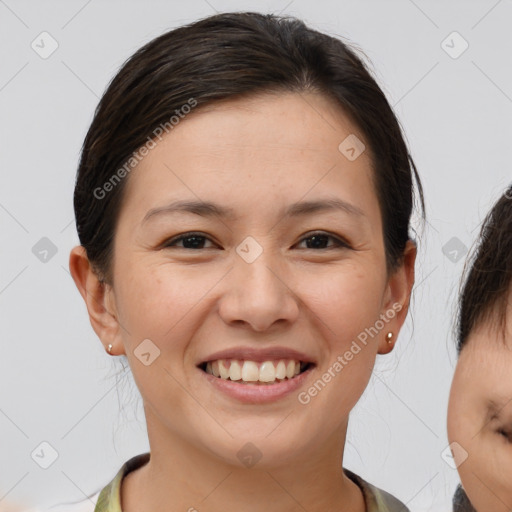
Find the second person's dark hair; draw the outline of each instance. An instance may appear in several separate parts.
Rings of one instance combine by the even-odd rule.
[[[457,353],[461,352],[472,330],[483,322],[490,320],[505,333],[508,300],[512,285],[512,185],[498,200],[484,219],[477,243],[465,266],[465,275],[459,302],[457,325]]]

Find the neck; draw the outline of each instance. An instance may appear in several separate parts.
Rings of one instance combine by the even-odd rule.
[[[298,454],[295,458],[284,463],[263,464],[263,459],[252,467],[248,468],[233,465],[192,445],[182,438],[173,437],[148,420],[148,434],[152,448],[150,461],[142,467],[129,473],[123,480],[121,487],[122,512],[134,512],[138,510],[149,510],[153,512],[196,511],[219,512],[227,510],[243,510],[247,512],[294,512],[298,510],[313,512],[332,510],[339,512],[362,512],[366,511],[362,492],[359,487],[343,473],[342,463],[347,424],[321,446],[316,446],[308,454]]]

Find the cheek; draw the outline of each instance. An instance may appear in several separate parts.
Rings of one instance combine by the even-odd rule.
[[[323,281],[319,291],[322,304],[321,317],[329,319],[336,328],[336,332],[341,339],[345,339],[349,336],[355,337],[366,329],[375,328],[380,331],[383,327],[382,321],[375,326],[381,312],[381,308],[384,286],[382,275],[370,269],[355,268],[342,271],[338,274],[332,273]],[[313,303],[316,298],[312,298]]]
[[[502,452],[493,460],[491,460],[493,450],[482,447],[482,451],[473,457],[472,465],[466,467],[461,473],[461,481],[468,497],[478,512],[485,512],[489,511],[498,512],[510,512],[512,504],[512,485],[510,481],[510,476],[512,473],[512,466],[509,453],[505,458]]]
[[[449,401],[447,419],[447,432],[450,443],[456,442],[462,445],[466,445],[470,435],[467,431],[470,427],[472,422],[470,411],[470,405],[468,401],[464,401],[463,395],[461,395],[460,384],[456,375],[451,387]]]
[[[474,357],[466,352],[463,352],[458,361],[454,374],[450,390],[447,419],[447,425],[448,435],[450,442],[457,442],[462,445],[467,451],[470,443],[475,437],[483,423],[482,414],[478,400],[481,388],[474,371],[475,365]]]
[[[475,443],[475,437],[481,424],[481,420],[473,403],[474,398],[470,382],[466,380],[465,368],[459,360],[454,376],[450,391],[447,419],[447,431],[449,443],[452,444],[452,451],[455,463],[463,484],[466,488],[467,476],[472,472],[478,446]]]
[[[512,473],[512,445],[491,428],[487,427],[472,439],[468,452],[468,460],[460,466],[459,470],[462,482],[467,489],[468,495],[473,496],[478,500],[487,501],[487,506],[479,508],[483,510],[499,510],[500,501],[507,503],[511,507],[504,509],[508,512],[512,509],[512,484],[510,477]]]
[[[468,496],[476,509],[483,512],[490,510],[509,512],[512,503],[512,483],[509,476],[512,472],[512,446],[503,441],[492,429],[487,423],[484,427],[484,414],[475,402],[478,395],[478,389],[481,385],[473,372],[471,376],[465,373],[465,368],[458,366],[454,376],[450,396],[448,411],[448,438],[450,443],[457,442],[467,452],[467,457],[457,467],[461,481]],[[510,505],[506,507],[503,502]]]
[[[344,373],[354,372],[354,380],[359,381],[369,378],[368,372],[373,366],[377,345],[377,339],[387,327],[379,318],[384,287],[385,272],[379,262],[362,257],[358,260],[338,262],[331,264],[310,264],[303,266],[291,266],[283,270],[282,280],[287,286],[278,293],[292,294],[290,299],[298,302],[299,316],[296,320],[298,325],[289,328],[303,331],[319,337],[318,343],[326,349],[331,363],[337,356],[343,356],[355,341],[359,346],[352,351],[358,351]],[[119,282],[117,297],[125,342],[133,350],[143,339],[150,339],[165,353],[172,347],[173,356],[179,364],[194,355],[191,350],[186,350],[186,345],[201,329],[202,323],[219,323],[215,317],[218,306],[230,289],[228,266],[200,264],[194,265],[175,264],[161,260],[150,262],[143,259],[127,263],[118,275],[130,277]]]
[[[121,317],[135,342],[135,338],[153,338],[161,343],[168,336],[172,336],[172,331],[177,329],[181,318],[199,304],[206,291],[214,285],[213,278],[206,275],[200,275],[196,272],[194,276],[188,275],[186,270],[175,271],[168,265],[160,265],[141,267],[133,266],[124,274],[130,277],[124,280],[119,286],[120,310]]]
[[[340,384],[332,386],[331,392],[339,396],[340,401],[351,401],[351,405],[356,402],[371,377],[377,350],[378,340],[383,335],[381,331],[386,332],[386,322],[380,319],[383,286],[382,277],[375,271],[355,267],[337,274],[331,271],[328,278],[322,280],[305,278],[303,298],[307,303],[306,314],[309,308],[315,313],[313,319],[321,333],[329,359],[325,363],[324,371],[330,368],[336,375],[335,381]]]

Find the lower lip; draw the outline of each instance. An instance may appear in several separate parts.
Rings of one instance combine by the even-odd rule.
[[[278,383],[270,384],[244,384],[237,381],[225,380],[210,374],[200,369],[199,370],[217,390],[241,402],[248,403],[269,403],[280,399],[296,391],[305,382],[314,368],[313,366],[291,379],[284,380]]]

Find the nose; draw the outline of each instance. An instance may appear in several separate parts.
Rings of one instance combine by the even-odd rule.
[[[263,332],[271,329],[273,325],[287,322],[292,323],[297,319],[299,311],[298,298],[294,292],[292,283],[284,263],[279,261],[279,255],[271,255],[269,251],[264,251],[253,261],[237,255],[235,259],[234,266],[227,276],[223,295],[220,300],[219,313],[226,324],[244,324],[249,326],[255,331]]]

